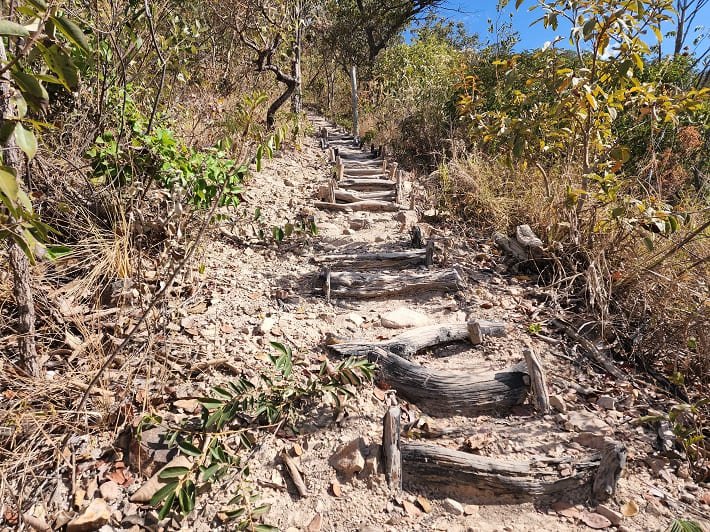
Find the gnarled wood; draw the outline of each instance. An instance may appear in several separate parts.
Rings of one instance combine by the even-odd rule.
[[[383,349],[375,347],[368,350],[368,359],[378,365],[379,371],[378,381],[389,388],[397,391],[398,395],[417,405],[423,412],[436,417],[453,415],[474,416],[486,413],[507,411],[511,407],[523,403],[529,391],[526,366],[522,363],[508,369],[476,375],[458,371],[433,370],[412,362]]]
[[[346,204],[342,204],[323,202],[314,202],[315,207],[326,210],[333,210],[347,212],[361,211],[376,212],[396,212],[402,208],[398,205],[391,202],[376,200],[363,200]]]
[[[339,187],[345,189],[345,188],[364,191],[371,190],[395,190],[396,186],[396,183],[392,181],[380,179],[356,179],[344,179],[339,182]]]
[[[353,342],[337,344],[330,347],[332,351],[344,357],[355,356],[368,356],[373,347],[384,349],[407,359],[425,349],[460,341],[470,340],[469,328],[473,322],[477,324],[483,336],[487,335],[500,337],[506,335],[506,324],[499,322],[494,322],[483,320],[472,320],[468,323],[451,323],[434,325],[410,329],[391,339],[380,342],[371,343]]]
[[[392,252],[349,254],[333,254],[320,256],[315,258],[316,263],[329,263],[333,267],[340,269],[346,268],[353,269],[360,269],[381,268],[385,269],[394,268],[404,268],[424,264],[426,260],[426,253],[423,249],[414,251]]]
[[[383,420],[383,428],[382,447],[385,475],[389,488],[399,493],[402,488],[402,465],[400,447],[400,436],[401,430],[400,426],[401,410],[399,406],[392,406],[388,408]]]
[[[534,400],[536,408],[540,413],[545,414],[550,411],[550,406],[548,389],[545,374],[540,361],[535,352],[530,348],[525,348],[523,352],[530,377]]]
[[[627,451],[625,447],[619,442],[611,442],[607,444],[602,453],[600,466],[596,474],[593,485],[592,494],[597,502],[602,502],[608,500],[615,493],[617,483],[621,473],[625,467]]]
[[[365,299],[408,294],[414,292],[419,293],[429,291],[452,292],[460,290],[463,285],[462,279],[454,269],[439,272],[411,273],[395,275],[378,273],[346,272],[331,272],[331,295],[344,298]]]
[[[546,496],[559,496],[571,490],[589,485],[599,462],[599,455],[592,455],[569,464],[568,468],[574,471],[571,475],[561,476],[553,467],[570,461],[566,459],[549,459],[537,462],[529,460],[517,461],[489,458],[429,444],[412,442],[401,444],[403,473],[406,481],[429,486],[433,484],[445,490],[455,490],[459,493],[475,498],[481,503],[491,502],[498,503],[510,500],[531,500]]]
[[[386,201],[391,201],[395,200],[395,193],[391,191],[378,191],[355,193],[339,189],[335,189],[333,195],[335,200],[348,203],[353,203],[371,200]]]

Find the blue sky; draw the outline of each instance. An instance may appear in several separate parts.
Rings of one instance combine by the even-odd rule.
[[[536,3],[532,0],[525,0],[523,4],[517,11],[514,7],[515,0],[511,0],[504,13],[497,13],[496,8],[496,2],[492,0],[485,1],[461,0],[446,0],[441,14],[446,17],[464,22],[469,31],[477,33],[484,42],[488,37],[488,19],[497,20],[501,23],[507,21],[510,13],[513,14],[513,25],[520,35],[520,42],[516,49],[521,50],[541,47],[547,41],[553,40],[556,34],[565,37],[565,43],[568,36],[569,27],[559,27],[557,33],[547,30],[539,23],[531,27],[530,23],[542,15],[540,9],[529,13],[527,8]],[[704,26],[706,32],[710,32],[710,4],[695,19],[694,26]],[[672,37],[664,40],[664,52],[669,50],[672,46]],[[704,46],[708,47],[710,39],[706,39]],[[652,37],[653,41],[648,44],[655,44],[655,37]],[[663,28],[664,33],[670,28]],[[691,36],[687,41],[693,41]]]

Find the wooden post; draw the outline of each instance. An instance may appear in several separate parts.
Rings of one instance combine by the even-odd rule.
[[[411,229],[411,246],[416,249],[420,249],[420,248],[424,247],[423,238],[422,232],[420,226],[414,225]]]
[[[391,167],[389,173],[389,178],[392,180],[394,180],[397,172],[398,167],[398,163],[397,162],[393,162],[391,165]]]
[[[548,390],[545,373],[543,369],[540,360],[530,346],[523,351],[531,381],[531,387],[533,392],[535,405],[538,411],[543,414],[549,413],[550,409]]]
[[[327,202],[334,203],[336,202],[335,193],[336,184],[336,180],[335,179],[331,179],[329,183],[328,192],[328,196],[326,200]]]
[[[602,502],[608,500],[615,492],[617,483],[621,473],[625,467],[626,461],[627,450],[621,443],[615,442],[609,442],[602,453],[600,464],[594,480],[592,491],[594,498],[597,502]]]
[[[425,264],[427,267],[431,267],[433,265],[434,249],[434,241],[431,237],[427,243],[426,247]]]
[[[339,157],[338,159],[339,161],[336,167],[337,180],[340,181],[343,179],[344,173],[344,169],[345,169],[344,165],[340,159]]]
[[[390,489],[395,490],[398,494],[402,489],[402,464],[400,448],[400,424],[401,410],[399,406],[390,406],[385,415],[383,421],[383,431],[382,446],[384,462],[385,475]]]
[[[326,302],[329,303],[331,302],[331,271],[328,266],[325,270],[324,290]]]
[[[334,163],[335,161],[335,151],[333,147],[329,148],[329,162]]]
[[[396,182],[395,203],[400,204],[403,198],[403,171],[398,169],[397,173]]]
[[[354,137],[358,137],[359,135],[358,93],[357,84],[357,67],[352,64],[350,72],[351,83],[352,101],[352,114],[353,124],[352,133]]]

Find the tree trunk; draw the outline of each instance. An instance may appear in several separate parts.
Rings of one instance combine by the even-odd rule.
[[[281,107],[293,94],[296,88],[296,83],[293,81],[283,81],[286,85],[286,89],[270,106],[267,111],[266,124],[268,130],[273,130],[275,123],[275,115]]]
[[[302,41],[302,35],[303,31],[302,26],[302,2],[298,1],[294,8],[294,18],[296,26],[293,54],[292,69],[292,76],[295,81],[294,88],[292,96],[291,109],[293,113],[299,115],[302,111],[302,72],[301,63]]]
[[[353,120],[352,133],[355,138],[359,137],[359,115],[358,111],[359,105],[358,100],[357,77],[357,67],[354,65],[352,65],[350,71],[351,86],[352,98],[352,118]]]
[[[23,251],[14,241],[10,240],[9,247],[9,264],[13,279],[13,294],[15,298],[18,310],[18,331],[20,335],[20,354],[23,364],[29,373],[35,376],[39,376],[41,372],[41,365],[38,359],[36,350],[35,325],[36,318],[31,285],[31,277],[28,258]],[[3,152],[3,164],[16,172],[18,184],[22,189],[23,175],[23,155],[17,146],[13,135],[5,142]],[[0,116],[3,120],[10,115],[10,104],[11,92],[10,75],[9,71],[3,74],[3,79],[0,85]],[[3,40],[0,38],[0,64],[7,64],[7,56]]]

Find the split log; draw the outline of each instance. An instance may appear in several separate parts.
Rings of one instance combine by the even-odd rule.
[[[354,190],[395,190],[396,183],[392,181],[380,179],[362,179],[351,178],[347,179],[344,179],[338,183],[341,188],[346,188]]]
[[[601,463],[595,477],[592,492],[594,499],[598,502],[604,502],[614,495],[617,483],[621,473],[625,467],[627,451],[625,447],[619,442],[610,442],[606,446],[601,455]]]
[[[530,377],[535,405],[538,411],[543,414],[549,413],[550,409],[549,395],[548,390],[545,373],[541,363],[535,352],[530,348],[525,348],[523,352]]]
[[[394,180],[397,174],[398,164],[397,162],[393,162],[388,169],[389,179]]]
[[[395,189],[395,202],[401,205],[403,198],[404,194],[403,175],[403,171],[399,170],[396,175],[395,184],[396,182]]]
[[[401,429],[400,425],[401,411],[400,407],[396,406],[392,406],[388,408],[383,420],[383,428],[382,447],[385,475],[390,489],[395,490],[398,494],[402,489],[402,465],[400,449],[400,439]]]
[[[481,504],[531,500],[542,498],[557,498],[575,489],[588,486],[599,463],[599,455],[592,455],[573,462],[565,458],[540,461],[529,460],[517,461],[491,458],[467,453],[429,444],[412,442],[401,445],[403,475],[407,481],[428,486],[432,484],[461,495],[474,498]],[[556,470],[556,466],[562,465],[574,472],[567,476],[561,476]]]
[[[393,338],[380,342],[370,343],[352,342],[337,344],[329,347],[332,351],[344,357],[357,356],[369,356],[370,351],[376,348],[387,350],[404,358],[408,359],[425,349],[449,344],[454,342],[471,340],[469,330],[471,324],[476,323],[483,338],[487,335],[501,337],[506,335],[506,324],[499,322],[494,322],[483,320],[472,320],[468,323],[455,323],[441,324],[415,328],[408,330]]]
[[[363,176],[371,177],[375,177],[379,178],[380,176],[384,176],[381,168],[377,167],[373,167],[369,168],[365,167],[358,167],[346,166],[344,172],[345,177],[355,177],[355,178]]]
[[[395,268],[402,268],[425,264],[426,260],[426,252],[422,250],[414,251],[390,252],[351,254],[333,254],[316,257],[315,261],[318,263],[328,263],[337,269],[350,268],[361,269],[380,268],[384,269]]]
[[[528,395],[529,389],[526,366],[522,363],[507,369],[475,375],[464,372],[441,370],[433,370],[411,362],[389,351],[375,347],[368,351],[368,360],[378,365],[378,382],[390,389],[396,390],[398,395],[414,404],[429,416],[442,417],[455,415],[474,416],[490,413],[502,413],[514,406],[522,404]]]
[[[348,203],[352,203],[370,200],[391,201],[395,199],[395,195],[394,192],[388,191],[380,191],[362,192],[358,194],[339,189],[333,191],[333,196],[335,200]]]
[[[457,271],[452,269],[444,271],[421,273],[411,273],[395,275],[378,273],[336,272],[331,272],[331,295],[343,298],[366,299],[430,291],[453,292],[463,289],[463,282]]]
[[[347,212],[361,211],[378,212],[395,212],[400,210],[400,206],[392,202],[375,200],[365,200],[346,204],[342,204],[323,202],[314,202],[315,207],[326,210],[333,210]]]

